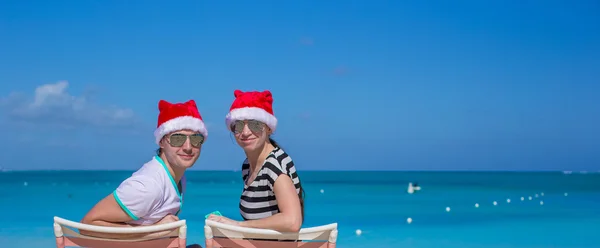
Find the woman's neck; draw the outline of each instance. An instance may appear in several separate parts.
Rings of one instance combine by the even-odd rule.
[[[260,167],[261,167],[264,161],[269,154],[274,148],[274,146],[268,142],[266,142],[262,149],[258,149],[255,151],[246,152],[246,155],[248,159],[248,161],[250,165],[250,171],[254,172],[255,171]]]

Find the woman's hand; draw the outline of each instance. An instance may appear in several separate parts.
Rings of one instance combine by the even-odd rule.
[[[210,220],[226,224],[230,225],[239,226],[240,226],[240,223],[237,221],[235,221],[223,216],[220,216],[212,214],[207,218]]]

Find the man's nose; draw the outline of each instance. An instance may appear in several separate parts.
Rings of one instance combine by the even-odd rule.
[[[185,151],[191,151],[192,148],[190,138],[188,138],[190,137],[186,138],[186,140],[182,147]]]

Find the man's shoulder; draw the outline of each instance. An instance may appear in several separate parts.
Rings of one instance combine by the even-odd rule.
[[[159,182],[162,181],[163,174],[165,169],[163,167],[161,163],[154,158],[152,158],[152,159],[143,164],[141,168],[140,168],[135,172],[133,173],[131,177],[139,177],[144,178],[153,179]]]
[[[164,202],[164,194],[163,185],[160,181],[160,178],[156,176],[155,169],[156,166],[150,161],[143,166],[126,179],[117,187],[113,193],[116,202],[137,222],[139,218],[142,223],[144,219],[151,215],[154,210]]]
[[[129,177],[121,183],[121,187],[126,186],[132,187],[142,191],[146,191],[161,190],[161,186],[164,180],[162,177],[161,170],[165,170],[160,166],[162,165],[154,158],[148,161],[140,168],[136,171]]]

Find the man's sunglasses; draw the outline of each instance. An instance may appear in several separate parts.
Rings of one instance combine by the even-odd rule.
[[[198,147],[203,143],[205,139],[203,135],[201,134],[196,134],[188,135],[177,133],[176,133],[169,136],[169,144],[174,147],[180,147],[184,145],[188,138],[188,136],[190,140],[190,144],[194,147]]]
[[[264,123],[261,122],[256,120],[246,120],[248,121],[241,120],[237,120],[239,121],[235,121],[234,125],[232,125],[231,130],[236,133],[238,134],[242,132],[246,122],[247,122],[248,128],[254,133],[260,133],[263,131]]]

